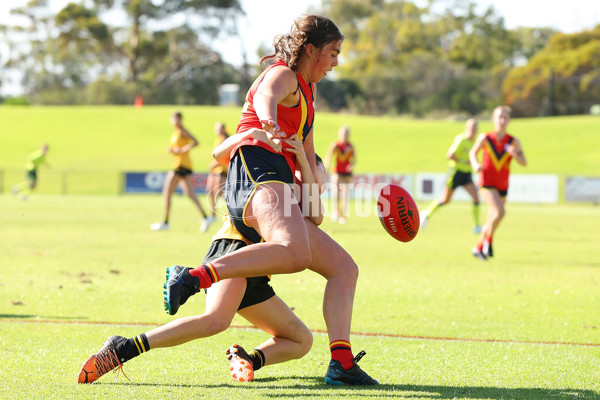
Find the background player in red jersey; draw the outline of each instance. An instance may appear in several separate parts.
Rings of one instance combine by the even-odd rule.
[[[338,139],[330,145],[325,157],[325,165],[327,170],[329,170],[332,160],[334,161],[331,178],[332,187],[331,191],[333,207],[332,216],[332,221],[338,221],[342,224],[345,224],[348,213],[349,193],[350,185],[352,181],[352,173],[354,165],[356,162],[356,156],[354,148],[349,140],[350,134],[350,130],[348,126],[344,125],[338,130]],[[341,213],[340,210],[340,196],[341,198]]]
[[[479,178],[480,194],[488,206],[488,214],[487,219],[483,227],[479,241],[472,251],[473,255],[482,260],[493,256],[492,241],[494,233],[505,214],[505,205],[509,184],[510,163],[513,158],[524,167],[527,163],[520,141],[515,137],[507,133],[507,127],[510,121],[510,108],[506,106],[497,106],[493,112],[492,119],[494,126],[494,131],[480,134],[470,152],[470,158],[473,170],[479,172]],[[480,151],[482,152],[482,159],[480,164],[477,156]]]

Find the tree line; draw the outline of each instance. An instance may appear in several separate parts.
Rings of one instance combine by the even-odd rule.
[[[345,35],[341,63],[333,76],[319,83],[319,107],[331,110],[370,114],[429,116],[481,114],[499,104],[509,104],[516,116],[575,114],[587,113],[592,105],[600,101],[600,26],[579,33],[565,34],[545,27],[508,30],[492,6],[480,11],[472,0],[429,0],[423,5],[401,0],[323,0],[320,12],[334,20]],[[170,0],[160,3],[150,0],[92,0],[70,3],[56,13],[51,12],[47,0],[30,0],[27,6],[13,9],[11,13],[23,23],[0,26],[0,35],[9,52],[0,62],[1,77],[12,71],[20,71],[24,96],[2,100],[6,103],[50,104],[132,104],[135,97],[142,95],[147,104],[219,104],[219,86],[229,83],[239,83],[241,97],[262,68],[244,62],[237,68],[223,61],[221,54],[209,45],[220,37],[240,35],[237,28],[245,13],[238,0]],[[257,49],[261,56],[270,49]]]

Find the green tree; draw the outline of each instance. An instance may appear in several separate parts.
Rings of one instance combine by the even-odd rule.
[[[452,24],[445,25],[451,29],[441,33],[450,38],[449,43],[448,57],[450,61],[464,65],[468,68],[477,70],[490,69],[496,65],[506,62],[510,62],[521,45],[511,32],[504,28],[503,18],[497,15],[493,7],[489,7],[480,15],[475,12],[476,5],[469,1],[465,1],[466,5],[465,11],[451,16]]]
[[[12,56],[4,67],[17,69],[23,73],[25,88],[32,98],[52,103],[95,102],[111,94],[116,94],[118,88],[127,93],[128,101],[117,95],[111,102],[131,101],[135,93],[156,94],[155,87],[169,88],[155,97],[155,101],[174,102],[179,98],[191,102],[199,100],[216,103],[216,92],[220,83],[230,82],[237,77],[232,68],[224,65],[219,54],[205,44],[221,34],[235,30],[234,20],[242,11],[237,0],[170,0],[158,5],[152,0],[94,0],[89,2],[69,3],[57,15],[52,15],[45,0],[31,0],[26,7],[17,8],[12,12],[28,20],[24,28],[17,26],[10,27]],[[202,93],[190,95],[193,91]],[[188,92],[180,94],[181,89]]]
[[[593,29],[573,34],[565,34],[559,33],[553,36],[545,47],[531,58],[527,65],[512,69],[504,81],[504,92],[505,102],[511,105],[516,115],[540,115],[575,114],[587,112],[592,104],[597,103],[600,96],[600,24]]]
[[[324,3],[327,13],[337,22],[345,37],[339,74],[341,78],[355,81],[360,85],[361,98],[354,98],[363,105],[362,110],[371,113],[413,113],[420,115],[441,111],[478,113],[500,98],[501,92],[500,86],[490,87],[490,82],[495,82],[491,71],[497,65],[513,59],[518,47],[518,41],[503,25],[503,20],[497,16],[491,7],[478,15],[474,2],[467,0],[448,1],[430,0],[421,8],[411,1],[393,0],[329,0]],[[486,87],[480,92],[478,87]]]
[[[548,43],[551,37],[555,35],[558,31],[551,28],[541,28],[522,27],[514,29],[513,34],[520,45],[516,54],[517,58],[516,62],[523,60],[527,61],[528,60],[544,48]]]

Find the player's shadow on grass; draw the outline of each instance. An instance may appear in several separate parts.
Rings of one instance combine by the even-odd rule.
[[[534,388],[509,388],[478,386],[455,387],[451,386],[419,385],[386,385],[396,391],[400,391],[400,394],[406,398],[430,397],[436,399],[452,399],[459,398],[482,399],[514,399],[518,400],[537,399],[551,400],[566,399],[575,399],[600,400],[600,393],[591,390],[566,388],[562,389]]]
[[[113,385],[123,385],[159,387],[168,386],[190,388],[219,389],[234,389],[241,394],[243,390],[249,390],[250,397],[255,396],[259,390],[261,398],[278,398],[285,394],[293,395],[293,399],[311,399],[323,393],[316,393],[316,391],[330,390],[335,391],[337,395],[346,395],[350,398],[372,397],[383,398],[403,398],[407,399],[416,398],[446,399],[467,398],[471,399],[524,400],[534,399],[553,400],[581,399],[590,400],[600,400],[600,393],[590,390],[565,388],[561,389],[535,388],[507,388],[480,386],[468,386],[462,387],[430,385],[398,385],[382,384],[374,386],[334,386],[325,384],[323,377],[291,376],[274,377],[256,378],[252,383],[246,384],[231,382],[219,384],[180,384],[117,382],[102,382],[102,384]],[[304,382],[287,385],[281,383],[288,380]],[[275,382],[281,384],[276,389],[267,384]]]

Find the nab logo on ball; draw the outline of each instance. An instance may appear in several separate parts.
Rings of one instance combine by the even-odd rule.
[[[414,239],[418,232],[420,223],[418,208],[411,195],[404,189],[397,185],[390,184],[383,187],[378,198],[377,208],[380,221],[387,232],[396,239],[403,242],[408,242]]]

